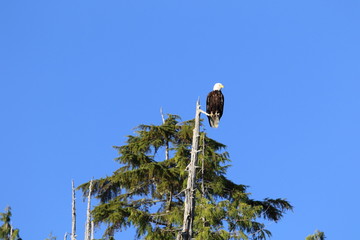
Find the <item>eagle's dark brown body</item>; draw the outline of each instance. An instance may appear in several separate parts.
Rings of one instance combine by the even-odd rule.
[[[209,123],[211,127],[216,128],[218,127],[220,119],[221,118],[223,114],[224,104],[224,97],[221,91],[222,90],[213,90],[208,94],[206,104],[206,111],[209,115],[208,116]]]

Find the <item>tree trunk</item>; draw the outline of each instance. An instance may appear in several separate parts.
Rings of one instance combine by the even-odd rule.
[[[74,180],[72,180],[72,227],[71,240],[76,240],[76,209],[75,202],[76,198],[75,197],[75,193]]]
[[[165,156],[165,160],[169,160],[169,141],[166,141]],[[165,120],[164,115],[162,109],[163,108],[160,108],[160,112],[162,119],[163,124],[165,124]]]
[[[191,240],[193,233],[193,223],[195,211],[195,201],[196,179],[196,172],[198,157],[198,150],[200,131],[200,102],[198,99],[196,106],[195,125],[193,131],[192,147],[190,164],[187,167],[188,173],[187,188],[185,189],[185,193],[184,212],[183,227],[182,232],[178,235],[177,240]]]
[[[93,240],[94,238],[94,222],[92,219],[91,224],[91,232],[90,239]]]
[[[91,221],[91,198],[92,190],[93,180],[90,181],[89,190],[88,198],[87,211],[87,215],[85,229],[85,240],[91,240],[91,231],[92,233],[91,226],[92,228]]]

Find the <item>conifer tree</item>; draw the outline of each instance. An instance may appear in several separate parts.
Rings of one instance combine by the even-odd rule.
[[[92,211],[93,218],[96,225],[105,224],[106,228],[104,235],[111,239],[117,231],[122,231],[131,226],[136,227],[136,237],[151,240],[174,240],[181,230],[183,219],[184,189],[186,188],[187,176],[186,168],[190,160],[192,136],[195,121],[180,122],[179,116],[169,114],[167,119],[160,125],[141,125],[136,128],[135,135],[128,136],[125,146],[115,146],[120,155],[116,160],[121,166],[110,176],[99,179],[93,180],[92,195],[98,199],[99,203]],[[264,220],[276,222],[281,219],[286,211],[292,209],[291,204],[282,198],[258,200],[251,199],[246,186],[234,183],[225,176],[229,161],[229,154],[225,150],[225,145],[208,137],[205,132],[200,132],[200,143],[199,162],[204,166],[199,166],[196,178],[197,183],[195,217],[193,222],[194,226],[193,238],[198,240],[209,239],[265,239],[272,234],[265,226]],[[86,197],[88,193],[90,181],[79,186]]]
[[[4,223],[0,226],[0,240],[21,240],[20,236],[19,235],[19,229],[14,229],[12,225],[11,224],[11,217],[12,215],[10,206],[6,207],[6,208],[4,213],[0,213],[0,221]]]
[[[326,237],[325,236],[324,232],[322,232],[318,230],[316,230],[314,234],[307,236],[305,240],[325,240]]]

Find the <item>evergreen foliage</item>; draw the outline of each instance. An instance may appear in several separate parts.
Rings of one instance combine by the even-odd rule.
[[[192,134],[194,126],[194,121],[179,122],[180,118],[175,115],[169,115],[162,125],[141,125],[136,128],[136,134],[128,136],[126,144],[122,146],[115,146],[119,153],[119,157],[115,160],[122,165],[112,175],[101,179],[93,180],[93,196],[99,199],[99,203],[92,212],[95,225],[106,224],[106,230],[104,235],[110,238],[118,231],[122,231],[131,226],[136,228],[136,237],[151,240],[174,240],[181,229],[183,218],[184,189],[186,188],[187,176],[186,168],[190,161]],[[225,176],[229,161],[229,154],[225,150],[226,146],[208,137],[205,132],[201,132],[200,137],[199,167],[197,172],[196,213],[194,221],[195,239],[265,239],[272,234],[261,221],[272,221],[276,222],[281,219],[286,211],[292,209],[290,203],[283,199],[273,199],[267,198],[261,201],[251,199],[246,186],[234,183]],[[88,194],[89,182],[80,186],[85,196]]]
[[[325,240],[326,237],[325,236],[324,232],[322,232],[318,230],[316,230],[316,232],[314,234],[307,236],[305,240]]]
[[[0,220],[3,224],[0,227],[0,240],[21,240],[20,236],[19,235],[19,229],[14,229],[11,224],[11,217],[12,215],[10,206],[5,209],[5,213],[0,213]]]

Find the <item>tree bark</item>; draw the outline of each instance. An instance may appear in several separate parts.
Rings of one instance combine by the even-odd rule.
[[[91,224],[91,233],[90,237],[92,237],[89,239],[93,240],[94,238],[94,222],[92,219]]]
[[[195,211],[195,201],[196,179],[196,171],[198,159],[198,151],[200,131],[200,101],[198,100],[196,104],[195,127],[194,125],[192,142],[191,157],[190,163],[187,167],[188,173],[187,187],[185,191],[184,213],[183,226],[182,232],[178,235],[177,240],[190,240],[193,235],[193,223]]]
[[[90,181],[89,190],[88,198],[87,211],[87,215],[85,229],[85,240],[91,240],[91,231],[92,233],[91,227],[92,229],[91,220],[91,198],[92,190],[93,180]]]
[[[76,211],[75,200],[76,202],[75,193],[74,180],[72,180],[72,227],[71,240],[76,240]]]
[[[165,160],[169,160],[169,141],[166,141],[165,156]],[[165,124],[165,120],[164,115],[162,109],[163,108],[160,108],[160,112],[162,119],[163,124]]]

